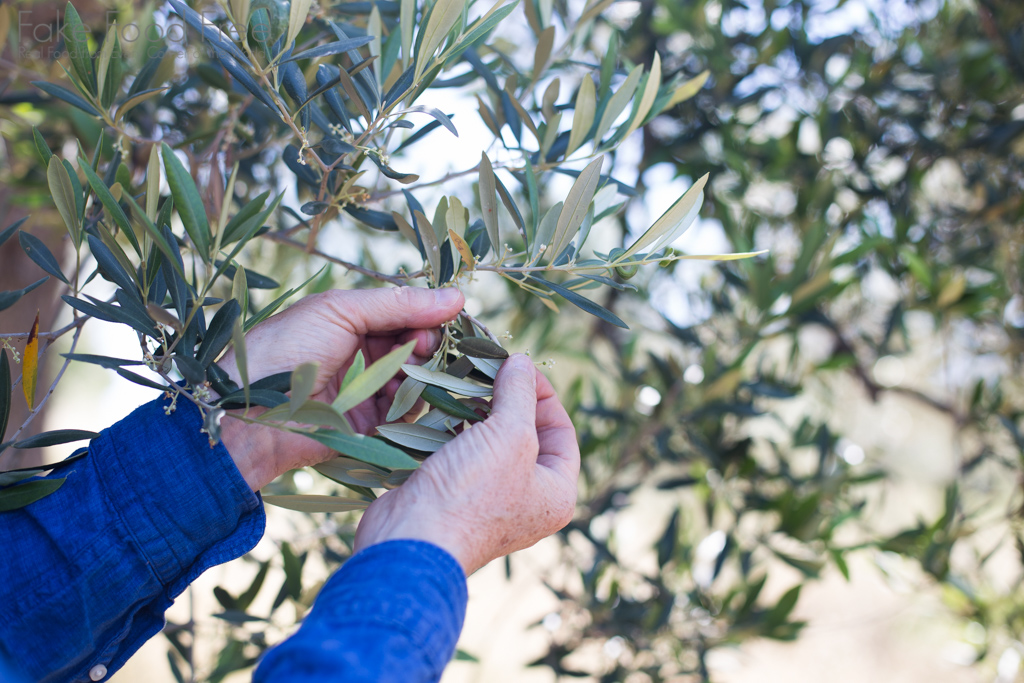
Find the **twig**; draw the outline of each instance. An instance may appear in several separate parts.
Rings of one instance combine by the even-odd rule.
[[[342,260],[315,249],[307,252],[343,267],[350,271],[354,271],[375,279],[398,285],[404,285],[419,274],[392,276]],[[302,242],[274,233],[268,233],[262,237],[279,243],[288,245],[306,251],[307,245]]]
[[[408,186],[402,189],[407,191],[444,184],[454,179],[478,172],[479,165],[472,168],[462,171],[450,173],[438,179]],[[401,194],[404,190],[394,190],[389,192],[377,193],[370,196],[369,202],[378,202],[390,197]]]
[[[36,334],[39,339],[48,339],[55,340],[65,334],[72,329],[78,327],[79,329],[84,322],[92,316],[84,316],[76,319],[64,327],[53,331],[40,333]],[[27,338],[31,333],[4,333],[0,332],[0,338]]]
[[[500,345],[498,338],[483,324],[473,316],[464,310],[459,313],[460,315],[484,332],[493,342]]]

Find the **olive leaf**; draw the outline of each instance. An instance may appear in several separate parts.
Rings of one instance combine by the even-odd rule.
[[[0,292],[0,312],[13,305],[24,296],[36,288],[40,286],[49,280],[49,275],[19,290],[12,290]]]
[[[29,481],[0,489],[0,512],[5,512],[22,508],[53,493],[61,487],[67,478],[49,478]]]
[[[65,7],[63,33],[68,55],[71,62],[73,71],[87,91],[96,93],[96,75],[91,52],[88,45],[89,32],[85,27],[74,5],[69,1]]]
[[[114,116],[114,121],[120,121],[129,112],[137,106],[150,99],[162,94],[168,90],[170,86],[163,86],[163,87],[142,91],[128,98],[119,105],[116,110]]]
[[[70,284],[61,269],[59,264],[47,246],[39,239],[30,233],[20,232],[19,237],[20,245],[25,254],[45,272],[56,277],[66,284]],[[56,166],[63,170],[63,166],[57,162]]]
[[[48,186],[58,211],[75,245],[80,244],[81,225],[77,208],[78,200],[68,171],[62,162],[52,155],[47,165],[47,176]],[[66,279],[61,274],[60,279],[67,283]]]
[[[107,186],[92,168],[87,160],[79,156],[79,167],[85,175],[88,183],[110,217],[123,234],[134,234],[133,230],[124,211],[115,199]]]
[[[419,464],[416,460],[404,452],[378,439],[358,434],[346,434],[332,430],[319,429],[306,435],[339,453],[369,464],[388,469],[416,469]]]
[[[532,273],[528,278],[538,282],[549,289],[558,294],[577,307],[611,324],[628,330],[628,325],[607,309],[573,291],[544,279]]]
[[[303,59],[311,59],[343,53],[371,43],[373,39],[370,35],[331,42],[293,55],[285,59],[281,60],[281,64],[292,62]]]
[[[444,411],[436,408],[429,411],[416,420],[415,424],[440,431],[448,431],[451,427],[453,423],[453,417]],[[461,399],[463,402],[467,399]]]
[[[710,71],[706,70],[697,76],[685,82],[677,88],[665,106],[666,109],[673,107],[691,98],[701,90],[710,76]]]
[[[596,90],[593,80],[590,75],[585,75],[582,81],[576,97],[571,130],[565,154],[567,158],[584,143],[593,125],[596,107]]]
[[[492,164],[485,151],[481,156],[481,161],[479,167],[479,193],[482,214],[488,237],[496,255],[500,255],[497,207],[496,184]]]
[[[378,425],[377,430],[381,435],[397,444],[420,451],[432,453],[438,450],[454,437],[452,434],[435,430],[421,425],[401,424]]]
[[[261,322],[275,313],[283,303],[300,291],[323,274],[326,265],[301,284],[287,291],[258,312],[245,321],[243,328],[247,332]]]
[[[385,419],[389,422],[394,421],[400,418],[412,409],[427,385],[414,379],[407,377],[403,381],[396,392],[394,399]]]
[[[291,46],[301,30],[307,18],[312,4],[312,0],[294,0],[290,5],[287,34],[283,44],[286,50]]]
[[[501,360],[505,359],[509,357],[508,351],[496,343],[488,339],[481,337],[465,337],[457,342],[456,347],[461,353],[472,358],[494,359]]]
[[[692,186],[638,239],[631,246],[627,248],[620,260],[625,260],[634,254],[642,250],[648,251],[674,240],[693,223],[703,201],[703,190],[709,177],[706,173]]]
[[[638,64],[630,73],[627,78],[606,104],[601,118],[595,131],[594,138],[595,147],[600,144],[605,135],[633,97],[643,75],[643,67]]]
[[[262,495],[263,502],[276,507],[307,513],[320,512],[329,513],[362,510],[369,506],[369,501],[331,496],[295,494],[297,495]]]
[[[91,431],[70,429],[47,431],[36,435],[13,443],[12,447],[19,449],[24,449],[39,448],[85,440],[91,440],[99,437],[99,434]]]
[[[627,137],[644,123],[653,106],[661,84],[662,68],[660,54],[655,51],[655,56],[636,110],[633,115],[622,138]]]
[[[553,237],[559,218],[564,206],[562,202],[558,202],[547,210],[540,222],[532,242],[530,258],[531,262],[535,261],[544,255],[548,254],[551,246],[550,243]]]
[[[412,64],[413,57],[412,53],[413,37],[413,33],[415,26],[416,0],[401,0],[400,9],[400,20],[399,22],[401,37],[402,63],[403,69],[408,70]]]
[[[307,402],[313,390],[319,367],[317,363],[304,363],[295,368],[292,372],[290,385],[291,387],[291,395],[289,405],[289,417],[293,417],[295,412]]]
[[[210,257],[211,235],[205,207],[191,175],[186,169],[170,147],[165,143],[161,143],[162,157],[169,187],[181,221],[203,261],[209,263]]]
[[[426,257],[431,269],[431,274],[433,282],[437,285],[437,279],[441,269],[440,262],[441,255],[436,233],[431,223],[422,212],[418,210],[414,212],[414,217],[419,235],[423,242],[423,248],[426,253]]]
[[[98,118],[102,115],[93,105],[77,94],[57,85],[42,81],[33,81],[30,83],[48,94],[76,107],[90,115]]]
[[[345,417],[332,408],[330,404],[306,399],[293,411],[290,404],[283,404],[264,413],[259,418],[261,422],[292,422],[323,427],[328,427],[350,435],[355,433],[351,426]]]
[[[414,80],[418,81],[423,73],[438,47],[462,16],[466,0],[436,0],[429,13],[426,25],[422,28],[417,40],[416,58]]]
[[[415,341],[411,341],[387,354],[369,366],[361,373],[353,379],[349,385],[337,395],[333,403],[334,409],[340,413],[345,413],[372,396],[377,392],[404,367],[403,363],[407,361],[415,346]]]
[[[395,470],[388,475],[382,483],[383,487],[390,490],[396,488],[404,483],[414,472],[414,470],[402,469],[404,470]]]
[[[39,324],[39,313],[37,313],[22,354],[22,381],[23,393],[28,407],[30,411],[35,408],[35,397],[38,374],[39,348],[38,328]]]
[[[439,372],[429,370],[420,366],[410,365],[403,365],[402,368],[409,377],[428,385],[437,386],[457,394],[472,397],[486,397],[492,394],[492,388],[483,386]]]
[[[338,392],[343,392],[351,384],[354,379],[364,372],[365,368],[365,358],[361,349],[356,351],[356,354],[351,364],[344,377]]]
[[[226,347],[231,339],[235,322],[240,316],[240,306],[237,300],[232,299],[221,306],[211,321],[205,336],[196,354],[196,359],[204,368],[214,361]]]
[[[430,405],[444,411],[448,414],[461,420],[479,421],[483,419],[471,408],[464,405],[444,390],[435,386],[425,386],[422,395],[423,400]]]
[[[414,229],[404,217],[396,212],[392,212],[392,216],[395,221],[400,233],[413,245],[417,247],[420,252],[421,257],[425,258],[426,254],[417,230]]]
[[[376,488],[380,488],[390,472],[351,458],[340,456],[313,466],[316,471],[340,483]]]
[[[405,109],[399,114],[404,115],[411,113],[423,113],[428,115],[435,119],[439,124],[443,126],[456,137],[460,136],[450,118],[438,109],[421,105],[415,105]]]
[[[589,164],[579,175],[570,190],[562,206],[549,247],[544,253],[553,263],[569,244],[583,223],[596,193],[600,178],[600,173],[603,163],[603,157],[599,157]]]

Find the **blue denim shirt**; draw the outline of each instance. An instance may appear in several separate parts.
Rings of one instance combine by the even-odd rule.
[[[89,455],[51,475],[68,477],[60,490],[22,509],[0,514],[0,681],[81,682],[105,680],[164,625],[164,612],[189,583],[210,567],[237,558],[255,546],[265,529],[262,501],[248,487],[223,445],[209,446],[196,407],[182,400],[173,414],[164,414],[165,399],[144,405],[89,443]],[[464,572],[451,555],[426,542],[391,541],[360,551],[327,582],[297,633],[264,655],[253,680],[293,683],[309,681],[399,681],[406,683],[436,681],[453,654],[465,613],[467,596]]]

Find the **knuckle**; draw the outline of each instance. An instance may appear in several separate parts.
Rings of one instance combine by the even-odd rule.
[[[413,304],[414,294],[413,288],[405,286],[401,287],[391,288],[388,291],[392,302],[396,309],[403,309],[408,307]]]
[[[535,455],[539,452],[539,440],[535,429],[528,424],[520,421],[517,428],[517,439],[523,448]]]
[[[562,501],[550,510],[549,509],[548,520],[547,535],[554,534],[567,526],[573,520],[575,509],[575,504],[571,501]]]
[[[497,426],[498,435],[506,448],[511,445],[519,451],[536,453],[539,449],[539,442],[536,432],[526,421],[515,418],[502,420]]]
[[[344,290],[330,289],[323,292],[313,294],[305,298],[304,301],[308,301],[312,303],[338,303],[344,298],[345,294]]]

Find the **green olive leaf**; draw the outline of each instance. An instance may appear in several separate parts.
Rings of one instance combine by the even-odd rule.
[[[316,379],[318,370],[318,364],[314,363],[306,363],[300,365],[293,370],[291,377],[291,395],[289,405],[289,416],[293,417],[295,413],[307,402],[312,393]]]
[[[410,365],[403,365],[402,368],[408,376],[416,380],[433,386],[437,386],[457,394],[470,397],[486,397],[492,394],[492,388],[475,384],[466,380],[457,378],[442,372],[430,371],[420,366]]]
[[[643,66],[637,65],[620,87],[608,101],[596,130],[594,137],[595,147],[599,145],[605,135],[633,97],[643,75]]]
[[[596,89],[593,80],[589,75],[585,75],[576,97],[573,119],[568,145],[564,156],[567,158],[585,142],[594,122],[596,106]]]
[[[545,255],[551,263],[558,258],[576,235],[586,217],[600,181],[600,173],[603,163],[603,156],[594,160],[580,173],[569,192],[562,206],[553,235]]]
[[[426,385],[414,379],[407,377],[403,381],[396,393],[394,399],[385,419],[389,422],[397,420],[410,411],[417,401]]]
[[[329,513],[362,510],[369,506],[370,501],[330,496],[301,494],[297,495],[262,495],[263,502],[273,506],[306,513],[320,512]]]
[[[22,508],[47,496],[59,489],[67,478],[49,478],[45,479],[34,480],[0,489],[0,512],[5,512]]]
[[[479,193],[483,218],[488,237],[491,243],[494,252],[499,258],[501,253],[499,235],[497,207],[498,203],[495,179],[492,163],[484,151],[479,167]]]
[[[467,337],[457,342],[456,347],[461,353],[472,358],[479,358],[503,360],[509,357],[508,351],[496,343],[488,339],[481,337]]]
[[[351,435],[336,431],[320,429],[307,435],[312,438],[341,454],[369,464],[388,469],[415,469],[420,465],[416,460],[403,451],[394,447],[379,439],[358,434]]]
[[[384,387],[387,382],[395,376],[409,358],[415,345],[415,340],[392,351],[369,366],[346,386],[344,390],[340,391],[333,403],[334,409],[340,413],[344,413],[354,408]]]
[[[451,434],[415,424],[390,424],[378,426],[377,430],[381,435],[397,444],[420,451],[434,453],[455,437]]]
[[[703,190],[709,177],[706,173],[650,227],[637,241],[632,244],[618,260],[626,260],[634,254],[641,251],[651,251],[657,245],[663,245],[677,238],[694,221],[703,201]]]

